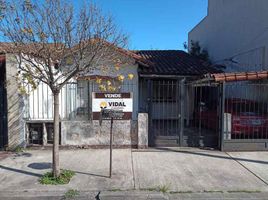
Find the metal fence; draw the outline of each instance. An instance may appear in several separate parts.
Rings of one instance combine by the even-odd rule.
[[[219,143],[220,124],[221,116],[220,101],[221,91],[219,86],[197,86],[199,85],[186,84],[186,102],[184,112],[185,112],[184,125],[184,145],[189,146],[200,147],[204,147],[219,148]]]
[[[178,146],[180,137],[179,135],[180,131],[181,117],[181,108],[180,104],[181,100],[181,87],[179,79],[141,79],[139,83],[139,94],[140,98],[139,103],[139,112],[147,112],[149,115],[149,145],[153,146],[157,146],[170,145]]]
[[[191,146],[219,148],[223,150],[268,150],[268,83],[262,82],[237,82],[218,84],[197,85],[192,83],[184,83],[179,79],[149,79],[141,78],[138,83],[124,83],[121,87],[119,92],[133,92],[133,120],[136,117],[138,112],[147,112],[149,115],[149,141],[151,146],[159,145]],[[100,92],[98,84],[93,81],[79,81],[76,83],[68,83],[62,90],[60,94],[60,114],[62,120],[92,120],[92,92]],[[53,120],[53,99],[50,89],[44,85],[39,85],[38,89],[32,92],[27,99],[25,117],[28,121],[35,120]]]
[[[223,86],[225,95],[224,102],[222,105],[224,112],[222,122],[222,149],[239,150],[268,150],[268,84],[261,82],[237,82],[235,83],[228,83]]]
[[[92,96],[92,92],[101,92],[99,89],[99,85],[93,81],[79,81],[66,84],[62,89],[60,93],[60,118],[63,120],[90,120],[92,115],[91,110],[92,104],[91,100]],[[24,118],[28,120],[52,120],[54,115],[53,102],[53,96],[51,91],[49,87],[45,84],[41,83],[38,87],[27,96],[25,100],[25,107]],[[118,92],[135,92],[137,85],[134,83],[123,83],[120,87]]]
[[[187,91],[188,105],[186,106],[185,117],[184,134],[186,145],[192,146],[220,148],[224,150],[267,150],[268,138],[268,84],[261,82],[231,82],[214,85],[194,85],[192,84],[186,85]]]
[[[27,131],[26,138],[28,144],[35,145],[42,145],[44,141],[44,131],[46,131],[47,136],[46,140],[49,145],[53,142],[53,124],[52,122],[54,113],[53,112],[53,96],[51,91],[48,86],[44,84],[40,84],[37,89],[33,91],[26,97],[25,101],[25,109],[24,116],[26,120],[26,127]],[[92,120],[92,92],[101,92],[99,89],[99,84],[95,83],[95,81],[79,81],[66,84],[62,89],[60,93],[60,120]],[[128,82],[124,82],[119,88],[118,92],[133,92],[133,97],[137,103],[138,101],[138,95],[134,96],[138,90],[137,88],[137,84]],[[137,114],[138,113],[133,113],[134,120]]]

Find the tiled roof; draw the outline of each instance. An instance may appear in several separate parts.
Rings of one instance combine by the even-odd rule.
[[[255,80],[268,79],[268,71],[258,71],[253,72],[239,72],[227,73],[223,73],[209,74],[206,76],[212,78],[213,81],[218,82],[225,82],[238,81]]]
[[[106,45],[115,48],[115,50],[124,55],[132,58],[138,63],[141,65],[146,66],[147,66],[151,63],[145,59],[141,56],[129,50],[119,47],[118,47],[113,44],[106,41],[101,41]],[[16,49],[14,43],[4,42],[0,42],[0,53],[10,53],[14,50],[12,49]],[[45,44],[41,43],[31,43],[33,44],[29,44],[25,45],[25,48],[29,49],[33,49],[34,52],[39,45],[40,45],[40,48]],[[46,48],[55,48],[55,44],[53,43],[47,43],[46,46]],[[75,45],[77,46],[72,47],[73,49],[78,48],[78,45]]]
[[[203,61],[183,51],[179,50],[141,50],[135,52],[151,63],[149,67],[140,67],[140,74],[148,74],[169,75],[201,75],[209,73],[218,73],[222,71],[214,67],[209,65]]]

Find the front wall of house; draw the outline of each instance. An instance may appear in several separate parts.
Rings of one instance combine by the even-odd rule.
[[[92,113],[85,113],[85,115],[76,115],[75,112],[71,112],[70,115],[72,117],[63,119],[61,125],[61,130],[62,144],[65,145],[88,146],[105,146],[109,144],[110,121],[104,120],[101,127],[98,120],[92,120]],[[131,80],[125,80],[119,92],[131,92],[133,97],[133,107],[132,120],[115,120],[113,129],[114,133],[114,144],[118,146],[137,146],[137,133],[138,125],[137,121],[138,117],[138,98],[139,100],[138,85],[139,85],[138,80],[137,65],[125,65],[118,73],[126,75],[132,73],[135,77]],[[93,81],[88,81],[78,81],[77,90],[77,99],[76,108],[82,108],[91,112],[92,100],[92,92],[100,92],[98,85]]]
[[[62,145],[74,145],[81,146],[79,145],[88,146],[106,146],[110,144],[110,127],[111,125],[109,120],[103,122],[101,127],[98,120],[94,120],[90,122],[86,121],[66,121],[62,122],[61,135],[62,133]],[[131,120],[115,120],[113,124],[113,144],[120,147],[127,146],[136,145],[136,141],[132,141],[131,132],[132,130],[131,125]]]
[[[61,139],[61,144],[64,145],[89,146],[104,146],[109,144],[109,132],[110,130],[109,121],[104,121],[102,126],[100,128],[98,120],[92,120],[92,92],[100,92],[99,87],[95,80],[81,80],[79,79],[67,84],[61,91],[60,96]],[[139,86],[138,79],[138,65],[132,61],[122,65],[118,71],[115,71],[112,65],[105,64],[111,71],[94,70],[90,75],[95,75],[115,77],[120,74],[126,76],[118,92],[131,92],[133,99],[133,105],[132,120],[114,120],[114,143],[119,146],[133,146],[137,145],[137,131],[138,127],[137,123],[138,117],[138,104],[139,94],[138,90]],[[48,86],[41,83],[36,90],[32,91],[29,96],[25,99],[25,109],[24,116],[27,121],[28,132],[27,133],[28,143],[32,144],[47,144],[48,139],[42,139],[42,135],[47,132],[49,139],[51,131],[45,131],[44,130],[48,124],[44,125],[44,122],[51,123],[53,119],[53,96]],[[43,132],[37,136],[41,139],[33,141],[31,138],[31,132],[35,131],[32,125],[34,123],[38,130]],[[128,79],[128,74],[133,74],[134,78],[131,80]]]
[[[24,130],[25,124],[23,120],[24,106],[23,98],[18,92],[18,86],[16,78],[17,70],[17,66],[16,59],[11,55],[7,54],[6,57],[6,76],[7,84],[6,82],[7,98],[7,107],[8,114],[7,112],[8,124],[8,149],[12,149],[19,145],[24,145],[25,138],[24,135]]]

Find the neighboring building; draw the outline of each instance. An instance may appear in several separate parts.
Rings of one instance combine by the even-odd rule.
[[[202,84],[208,86],[204,91],[212,91],[215,85],[220,89],[219,96],[217,106],[213,110],[211,107],[211,102],[207,94],[203,95],[202,103],[203,107],[199,113],[208,119],[205,123],[199,123],[201,128],[203,126],[211,128],[220,127],[219,134],[221,142],[221,149],[232,150],[268,150],[268,121],[267,117],[268,113],[267,107],[268,97],[268,86],[267,82],[268,72],[268,0],[208,0],[208,7],[207,16],[188,33],[188,49],[190,52],[192,43],[198,42],[201,48],[207,51],[212,64],[222,65],[225,73],[208,76],[203,80]],[[210,120],[217,117],[216,121]],[[217,119],[221,123],[216,123]]]
[[[199,41],[201,47],[207,50],[213,63],[220,64],[224,64],[226,67],[225,71],[229,72],[233,71],[237,72],[246,71],[259,71],[268,69],[268,0],[208,0],[208,12],[206,17],[189,32],[188,40],[189,48],[190,48],[191,41]]]
[[[125,74],[133,73],[134,79],[125,81],[117,92],[127,96],[129,95],[122,93],[130,93],[133,101],[131,110],[132,114],[127,120],[116,120],[114,123],[114,145],[121,147],[145,147],[159,145],[170,145],[170,143],[166,143],[165,138],[171,139],[172,144],[176,146],[184,144],[181,124],[190,117],[182,113],[190,106],[188,102],[183,99],[186,95],[191,102],[191,93],[187,86],[184,89],[184,83],[202,76],[208,73],[220,72],[217,70],[208,66],[203,62],[182,51],[174,50],[131,51],[120,49],[117,54],[129,61],[120,67],[120,73]],[[1,121],[1,147],[12,148],[18,145],[46,145],[52,143],[53,129],[53,100],[51,92],[48,86],[40,84],[37,89],[31,92],[29,96],[22,96],[18,93],[16,79],[17,67],[16,60],[11,54],[1,54],[1,69],[4,75],[1,79],[1,87],[6,93],[1,94],[1,102],[7,103],[7,111],[1,110],[1,119],[7,118],[7,121]],[[61,134],[60,145],[89,146],[105,146],[109,145],[109,135],[110,121],[104,121],[101,127],[98,118],[96,114],[93,110],[94,106],[100,107],[92,104],[94,92],[101,92],[96,82],[96,78],[100,78],[105,81],[112,79],[117,76],[114,72],[109,70],[105,73],[99,72],[95,70],[90,73],[81,75],[71,82],[66,85],[61,91],[60,98],[60,124]]]

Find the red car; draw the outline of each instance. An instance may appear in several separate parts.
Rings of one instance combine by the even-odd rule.
[[[225,102],[225,113],[229,113],[231,118],[231,130],[229,130],[231,133],[236,135],[241,134],[249,135],[252,134],[266,135],[268,130],[268,124],[267,105],[258,103],[251,100],[243,99],[227,99]],[[196,118],[201,119],[201,126],[211,129],[216,130],[218,129],[219,120],[218,115],[216,110],[207,109],[205,105],[201,106],[198,113],[195,113],[199,116]]]

